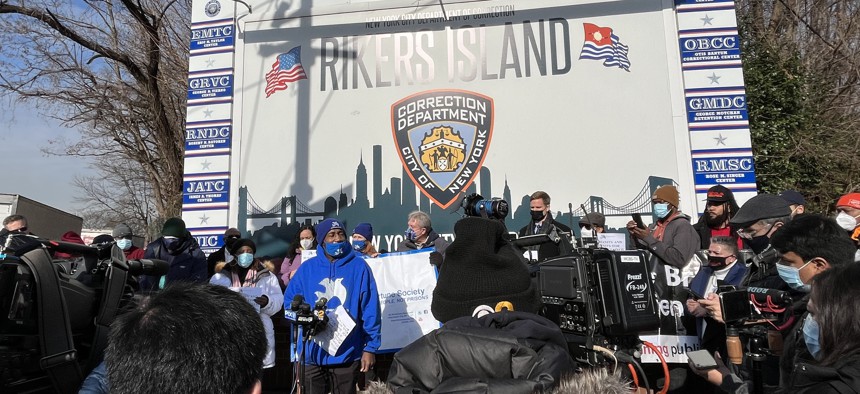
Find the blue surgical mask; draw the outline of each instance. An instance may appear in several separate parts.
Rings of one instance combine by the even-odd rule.
[[[250,267],[254,260],[254,255],[251,253],[242,253],[237,256],[237,264],[243,268],[247,268]]]
[[[669,204],[667,203],[656,203],[653,207],[653,211],[656,216],[661,219],[665,218],[669,213]]]
[[[341,241],[343,242],[324,243],[326,253],[330,256],[336,258],[340,258],[346,255],[349,251],[350,245],[348,241]]]
[[[780,263],[776,264],[777,270],[779,275],[792,289],[805,292],[809,292],[811,288],[809,284],[804,284],[798,272],[812,261],[811,260],[799,268],[795,268],[791,266]]]
[[[802,329],[806,345],[809,352],[815,359],[819,359],[821,349],[820,346],[820,332],[818,323],[811,314],[808,314],[804,322],[803,329]]]
[[[366,244],[366,241],[364,240],[356,240],[354,241],[353,242],[353,248],[357,251],[361,251],[365,248]]]
[[[407,228],[407,230],[405,232],[405,238],[410,241],[414,241],[417,237],[417,235],[414,230],[411,229],[413,228]]]
[[[132,240],[128,239],[120,239],[116,241],[116,245],[119,247],[123,250],[128,250],[132,245]]]

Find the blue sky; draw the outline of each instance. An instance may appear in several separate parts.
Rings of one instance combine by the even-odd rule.
[[[7,110],[0,112],[0,150],[3,163],[0,167],[0,193],[19,194],[31,199],[75,214],[81,206],[76,200],[80,193],[73,185],[73,181],[76,176],[94,175],[85,158],[50,156],[45,154],[40,150],[50,145],[48,141],[62,137],[73,141],[80,137],[75,130],[62,127],[54,120],[39,114],[35,108],[24,104],[11,103],[6,99],[1,103]]]

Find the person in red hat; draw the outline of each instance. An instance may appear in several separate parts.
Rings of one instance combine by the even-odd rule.
[[[860,261],[860,193],[849,193],[840,197],[836,205],[837,212],[836,221],[840,226],[851,234],[851,238],[858,247],[858,251],[855,255],[855,261]]]

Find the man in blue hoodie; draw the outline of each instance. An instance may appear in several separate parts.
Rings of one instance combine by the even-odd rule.
[[[342,307],[356,324],[345,338],[342,344],[331,354],[310,339],[304,346],[305,386],[302,392],[307,394],[338,393],[355,393],[360,373],[367,372],[375,362],[375,353],[380,345],[380,307],[377,287],[370,268],[356,253],[348,240],[342,223],[334,219],[327,219],[317,225],[317,256],[302,263],[286,289],[285,300],[295,300],[296,295],[301,295],[307,303],[313,305],[322,298],[327,298],[326,310],[332,311]]]

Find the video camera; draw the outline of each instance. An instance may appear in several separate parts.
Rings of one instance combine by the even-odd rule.
[[[541,314],[559,325],[568,340],[572,356],[578,361],[594,366],[602,364],[604,360],[596,348],[615,348],[637,358],[639,343],[638,332],[657,329],[660,323],[645,254],[641,251],[612,251],[605,249],[581,249],[573,254],[551,259],[541,263],[538,275],[543,304]]]
[[[166,262],[159,260],[126,261],[121,249],[112,244],[90,246],[47,240],[24,234],[0,233],[0,333],[0,392],[41,392],[76,393],[86,374],[102,360],[110,324],[122,311],[135,306],[134,291],[136,284],[133,275],[164,275],[169,267]],[[84,267],[52,260],[51,256],[56,251],[80,256]]]
[[[761,322],[780,319],[788,307],[792,304],[793,300],[789,292],[766,288],[750,287],[736,289],[732,286],[719,288],[718,293],[720,300],[723,321],[728,325],[748,325],[755,322]]]
[[[509,204],[506,200],[498,198],[486,199],[476,192],[464,197],[461,203],[463,209],[466,216],[480,217],[499,220],[503,221],[508,216],[509,210]]]

